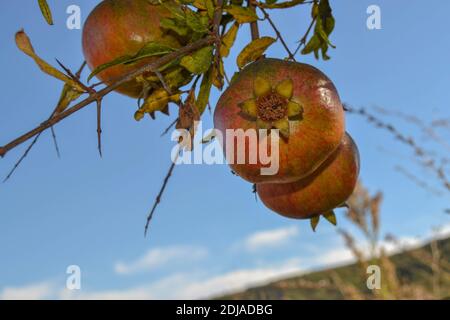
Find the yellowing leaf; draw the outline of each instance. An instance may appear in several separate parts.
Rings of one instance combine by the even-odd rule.
[[[265,36],[267,37],[262,37],[253,41],[244,48],[241,52],[237,58],[237,64],[239,68],[243,68],[247,64],[256,60],[262,56],[268,47],[276,41],[274,38]]]
[[[51,11],[46,0],[38,0],[38,3],[43,16],[49,25],[54,25]]]
[[[234,43],[239,29],[239,24],[235,22],[232,26],[225,34],[222,38],[222,41],[220,49],[220,56],[222,57],[226,57],[229,55],[231,47],[232,47]]]
[[[227,13],[231,14],[236,21],[241,24],[244,23],[249,23],[254,22],[258,20],[258,16],[252,8],[239,6],[240,5],[232,5],[224,9]]]
[[[61,93],[61,95],[56,108],[55,113],[59,113],[64,111],[69,105],[70,103],[80,97],[82,93],[78,91],[73,89],[70,85],[66,84],[65,84]]]
[[[22,52],[31,57],[43,72],[60,80],[71,86],[73,88],[81,92],[85,91],[80,85],[66,75],[49,64],[38,56],[35,52],[31,42],[29,38],[23,30],[22,31],[17,32],[15,36],[16,45]]]
[[[212,60],[212,55],[213,49],[212,45],[201,49],[197,51],[191,55],[185,56],[180,60],[180,65],[184,67],[189,71],[195,74],[201,74],[206,72],[209,68],[211,64]]]
[[[213,65],[212,78],[212,82],[214,86],[220,90],[222,90],[224,83],[225,70],[224,69],[223,61],[220,58],[219,62],[219,66],[218,68],[216,64]]]
[[[135,113],[135,119],[139,121],[144,113],[152,113],[156,111],[161,111],[165,109],[169,102],[177,102],[181,99],[181,95],[182,94],[178,93],[170,95],[165,89],[161,88],[155,90],[152,94],[147,97],[144,102],[140,109]]]

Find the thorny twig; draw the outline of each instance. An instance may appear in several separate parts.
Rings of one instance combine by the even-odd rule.
[[[366,118],[368,122],[373,123],[376,127],[384,129],[393,134],[396,139],[409,146],[413,149],[416,155],[423,161],[423,165],[433,171],[446,188],[450,191],[450,182],[447,178],[444,171],[443,167],[436,164],[436,160],[429,156],[416,142],[413,138],[407,137],[396,129],[393,125],[385,123],[379,119],[367,112],[365,108],[361,108],[357,109],[352,107],[347,104],[344,104],[344,108],[347,112],[355,114],[360,115]]]
[[[43,131],[40,131],[35,137],[28,147],[22,155],[15,164],[3,181],[4,182],[8,181],[10,178],[14,173],[21,163],[27,156],[33,147],[37,142],[39,138]],[[53,126],[51,126],[52,133],[53,139],[57,153],[58,157],[60,157],[59,147],[58,146],[56,138],[56,134],[54,133]],[[84,61],[78,70],[75,74],[77,78],[80,78],[82,72],[86,65],[86,61]],[[57,112],[59,106],[57,105],[49,117],[48,120],[52,119]],[[0,156],[3,157],[6,152],[4,154],[2,150],[4,148],[0,147]]]
[[[138,69],[118,78],[110,85],[98,91],[93,90],[86,99],[85,99],[64,111],[53,116],[39,125],[39,126],[24,134],[0,148],[0,157],[4,157],[7,153],[16,147],[45,130],[89,105],[97,101],[127,82],[146,72],[153,72],[162,66],[177,58],[191,53],[215,42],[215,37],[211,36],[208,36],[183,47],[141,67]]]
[[[175,159],[172,159],[172,163],[165,177],[161,188],[156,198],[150,213],[147,217],[144,234],[147,235],[149,225],[153,217],[155,211],[157,207],[160,202],[170,178],[176,165],[177,160],[179,156],[179,150]],[[223,11],[223,0],[218,0],[215,10],[213,20],[213,35],[209,38],[211,38],[211,42],[216,44],[216,46],[219,45],[220,39],[219,27],[221,22]],[[215,53],[217,58],[215,59],[220,59],[219,54],[219,48],[217,47]],[[196,78],[193,88],[195,87],[199,77]],[[167,131],[170,130],[171,125]],[[179,119],[177,119],[176,124]],[[182,107],[182,104],[179,106]],[[218,61],[216,60],[215,63]]]
[[[155,211],[158,205],[161,201],[162,196],[168,183],[171,176],[176,165],[176,160],[178,159],[174,159],[164,179],[163,183],[154,203],[149,215],[147,216],[144,234],[146,236],[148,231],[149,225],[153,217]],[[175,158],[178,158],[179,153],[177,153],[177,157]]]
[[[101,136],[102,132],[101,125],[101,119],[102,103],[102,99],[98,99],[96,102],[97,108],[97,135],[98,149],[100,157],[102,157],[102,143]]]

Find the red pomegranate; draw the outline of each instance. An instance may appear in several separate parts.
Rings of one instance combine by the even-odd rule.
[[[135,55],[146,44],[153,41],[175,48],[181,47],[179,41],[175,36],[164,32],[160,25],[160,19],[170,17],[170,13],[163,5],[153,5],[149,0],[104,0],[90,13],[83,28],[82,41],[84,57],[92,70],[99,66],[112,61],[117,58],[127,55]],[[110,84],[112,80],[132,71],[158,57],[150,57],[131,65],[120,65],[109,68],[99,73],[97,77],[105,83]],[[142,85],[136,81],[130,81],[117,89],[117,91],[134,98],[140,97],[142,91]]]
[[[307,219],[319,215],[324,214],[344,203],[353,192],[358,178],[360,165],[359,154],[357,147],[350,135],[346,134],[339,147],[325,163],[316,171],[311,175],[306,178],[293,183],[283,184],[257,184],[257,193],[264,204],[270,209],[286,217],[300,219]]]
[[[284,183],[296,181],[307,176],[316,170],[338,147],[343,137],[345,129],[344,112],[337,90],[331,81],[319,70],[306,64],[276,59],[262,59],[251,64],[240,72],[220,98],[216,107],[214,115],[214,126],[225,135],[227,129],[238,130],[279,129],[280,136],[279,143],[279,171],[273,175],[261,175],[261,168],[269,166],[258,157],[258,161],[250,164],[250,156],[258,155],[262,145],[267,147],[270,154],[274,148],[270,141],[270,136],[273,132],[266,138],[258,139],[258,144],[253,147],[246,143],[245,148],[245,163],[237,164],[238,144],[238,138],[234,138],[234,158],[230,164],[233,171],[246,180],[253,183]],[[225,137],[223,146],[226,153],[227,145]]]

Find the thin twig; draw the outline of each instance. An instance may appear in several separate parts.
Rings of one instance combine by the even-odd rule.
[[[179,119],[180,118],[176,118],[171,124],[170,122],[170,125],[162,132],[161,137],[167,134],[177,123]]]
[[[102,143],[101,136],[102,132],[101,125],[101,119],[102,103],[102,99],[98,99],[96,103],[97,105],[97,133],[98,149],[100,157],[102,158]]]
[[[180,57],[191,53],[199,49],[212,44],[215,42],[215,37],[209,36],[185,46],[135,70],[113,81],[112,84],[94,93],[92,93],[85,99],[73,106],[45,121],[35,128],[17,138],[0,148],[0,156],[3,157],[11,150],[45,130],[89,105],[113,91],[125,83],[130,81],[142,74],[146,72],[153,72],[162,66]]]
[[[179,153],[178,152],[176,157],[169,168],[169,169],[164,179],[163,183],[154,203],[149,215],[147,216],[144,234],[144,236],[146,236],[148,231],[149,225],[153,217],[155,211],[158,205],[161,201],[162,196],[168,183],[171,176],[176,165],[176,162],[178,158]]]
[[[344,104],[344,110],[349,113],[360,115],[366,118],[368,122],[374,124],[376,127],[384,129],[391,133],[397,140],[407,145],[413,149],[416,156],[422,160],[422,164],[426,167],[432,170],[445,187],[446,189],[450,191],[450,180],[447,179],[446,175],[442,166],[439,167],[436,163],[436,160],[431,156],[421,147],[417,143],[412,137],[408,137],[403,134],[392,125],[384,122],[371,114],[367,112],[366,108],[361,108],[357,109],[352,107],[347,104]]]
[[[163,75],[162,76],[161,72],[157,71],[155,73],[159,79],[164,88],[170,96],[171,95],[172,95],[171,89],[170,88],[165,81]]]
[[[302,46],[306,45],[306,42],[310,32],[311,32],[312,28],[314,25],[316,21],[316,18],[314,17],[311,22],[307,30],[302,38],[300,39],[299,44],[293,54],[294,54],[294,56],[298,53]]]
[[[61,158],[61,156],[59,148],[57,139],[54,127],[52,125],[51,130],[52,138],[57,155],[58,158]]]
[[[272,27],[277,36],[277,37],[281,42],[286,51],[287,51],[289,59],[296,61],[294,55],[289,48],[282,35],[279,30],[276,26],[268,13],[265,9],[260,6],[259,7],[260,11],[261,10],[264,15],[264,17],[269,23]]]

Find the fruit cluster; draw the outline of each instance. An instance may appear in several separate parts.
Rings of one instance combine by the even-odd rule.
[[[344,111],[335,86],[324,74],[312,66],[291,61],[262,58],[254,62],[275,39],[264,37],[254,41],[243,50],[237,60],[240,72],[236,74],[217,104],[214,115],[215,128],[224,133],[228,130],[268,130],[270,134],[258,140],[256,149],[246,145],[244,151],[246,160],[259,153],[258,147],[266,146],[268,153],[277,153],[279,167],[274,175],[261,175],[261,169],[268,166],[261,161],[242,163],[230,162],[231,169],[244,179],[255,184],[258,195],[267,207],[284,216],[301,219],[310,218],[314,227],[322,215],[335,224],[334,208],[343,206],[355,187],[359,171],[359,159],[357,147],[345,130]],[[213,2],[187,1],[195,10],[175,0],[159,1],[137,0],[104,0],[90,13],[83,30],[83,52],[89,67],[93,70],[91,77],[95,75],[106,84],[112,84],[120,77],[167,54],[210,34],[213,29],[211,23],[215,12]],[[195,101],[195,83],[184,105],[194,105],[198,119],[207,103],[211,86],[222,87],[223,60],[213,64],[213,50],[219,50],[211,45],[201,49],[189,56],[177,59],[154,72],[148,72],[119,86],[116,91],[145,101],[134,116],[139,120],[147,113],[154,118],[155,110],[168,114],[168,102],[180,103],[183,86],[191,82],[194,76],[203,76],[197,101]],[[222,58],[227,56],[236,36],[240,23],[256,21],[257,17],[251,9],[236,5],[224,7],[228,17],[223,23],[224,30],[229,21],[235,21],[223,37],[218,56]],[[315,18],[325,18],[316,24],[317,34],[322,35],[324,41],[333,28],[334,21],[327,1],[321,1],[317,9],[323,13]],[[277,140],[277,146],[271,145],[271,135],[278,133],[281,138]],[[238,143],[233,143],[234,155],[238,154]],[[180,107],[179,122],[183,122],[183,108]],[[316,51],[309,42],[305,49]],[[325,33],[320,30],[323,22],[327,27]]]
[[[281,138],[278,143],[279,171],[273,175],[261,175],[261,169],[265,166],[262,162],[252,163],[240,163],[232,162],[231,167],[234,172],[244,179],[256,185],[256,190],[263,203],[272,210],[286,217],[301,219],[310,218],[314,229],[322,215],[335,225],[336,221],[333,209],[343,206],[355,187],[359,172],[359,157],[358,150],[352,138],[345,131],[344,110],[336,89],[332,82],[319,70],[309,65],[285,60],[263,58],[249,65],[238,74],[220,98],[216,107],[214,115],[214,126],[223,132],[228,129],[258,130],[269,129],[271,134],[275,134],[272,129],[277,129]],[[270,152],[272,140],[267,138],[258,140],[258,148],[252,149],[246,145],[245,152],[246,159],[264,145]]]

